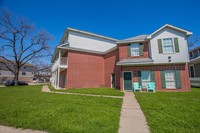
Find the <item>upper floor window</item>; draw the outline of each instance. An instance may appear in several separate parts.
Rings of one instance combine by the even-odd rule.
[[[200,56],[200,49],[198,51]]]
[[[22,72],[22,75],[26,75],[26,72]]]
[[[190,52],[190,58],[194,57],[193,56],[193,52]]]
[[[163,41],[163,53],[174,53],[173,41],[172,38],[164,38]]]
[[[159,39],[157,40],[158,44],[158,50],[159,54],[163,54],[161,53],[167,54],[174,53],[178,53],[180,52],[179,48],[179,44],[178,37],[174,37],[176,38],[167,38]]]
[[[135,44],[131,44],[131,56],[139,56],[140,55],[139,48],[139,44],[137,43]]]

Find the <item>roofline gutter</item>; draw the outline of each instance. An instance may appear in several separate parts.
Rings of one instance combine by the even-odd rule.
[[[136,40],[134,41],[119,41],[115,43],[120,44],[125,44],[130,43],[143,42],[147,42],[147,40]]]
[[[122,64],[118,63],[115,65],[122,66],[127,66],[140,65],[146,65],[153,64],[153,62],[140,62],[142,63],[138,62],[136,63],[130,63]]]

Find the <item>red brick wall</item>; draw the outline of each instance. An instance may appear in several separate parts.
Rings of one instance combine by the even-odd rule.
[[[128,56],[128,44],[124,44],[118,45],[119,51],[119,60],[122,60],[128,58],[148,58],[149,57],[149,53],[148,42],[143,42],[144,46],[143,52],[144,50],[143,56],[129,57]]]
[[[104,86],[104,60],[102,56],[100,55],[86,53],[82,52],[72,51],[68,51],[68,59],[67,78],[67,84],[66,88],[76,88],[99,87]]]
[[[190,83],[188,69],[188,64],[175,64],[173,65],[163,65],[147,66],[138,66],[132,67],[134,66],[128,67],[122,67],[122,71],[132,71],[133,75],[133,76],[132,80],[136,82],[138,81],[137,72],[137,71],[141,71],[150,70],[155,71],[155,77],[156,87],[156,91],[190,91]],[[181,89],[173,89],[175,90],[168,89],[164,89],[162,88],[161,71],[164,70],[180,70]],[[120,89],[123,90],[123,76],[121,73],[120,80]]]
[[[119,87],[120,85],[119,80],[119,76],[120,72],[119,74],[120,70],[119,72],[120,67],[115,64],[118,62],[119,58],[118,50],[116,50],[114,51],[109,53],[104,56],[104,74],[105,86],[110,88],[111,86],[111,74],[115,74],[116,78],[115,76],[116,80],[115,78],[115,84],[116,88],[121,88]]]

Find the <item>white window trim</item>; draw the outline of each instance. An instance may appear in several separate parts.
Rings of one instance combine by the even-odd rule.
[[[140,56],[140,44],[139,43],[131,43],[130,46],[131,52],[131,57],[136,57]],[[139,54],[137,55],[132,55],[132,46],[131,48],[132,45],[135,45],[138,44],[139,48],[138,46]],[[137,49],[135,48],[133,48],[133,49]]]
[[[148,71],[145,72],[149,72],[150,78],[150,80],[149,81],[147,80],[143,80],[142,78],[142,72],[143,72],[145,71],[141,71],[141,76],[142,86],[143,88],[143,81],[145,82],[151,82],[151,71],[146,70]]]
[[[162,44],[163,54],[174,54],[175,52],[174,39],[176,37],[163,37],[162,40]],[[168,38],[172,39],[173,52],[168,53],[164,53],[164,46],[163,39],[170,39]],[[177,36],[177,38],[178,38],[178,37]]]
[[[122,91],[126,91],[124,90],[124,72],[131,72],[131,77],[132,77],[132,80],[133,80],[133,72],[132,71],[123,71],[122,74],[123,77],[122,80],[123,80],[122,86],[123,85],[123,90]],[[133,81],[132,81],[133,82]]]
[[[175,82],[174,80],[175,84],[175,88],[167,88],[167,84],[166,87],[166,89],[172,90],[176,89],[176,75],[175,70],[166,70],[163,72],[172,71],[173,71],[175,75]],[[165,85],[167,82],[165,78],[165,80]],[[164,76],[165,76],[165,75],[164,74]]]
[[[189,72],[190,72],[190,76],[191,76],[191,71],[190,71],[190,67],[192,66],[194,71],[194,77],[196,77],[196,74],[195,74],[194,64],[189,65]],[[191,78],[192,78],[192,77]]]

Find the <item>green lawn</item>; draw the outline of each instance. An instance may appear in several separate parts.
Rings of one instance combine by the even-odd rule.
[[[169,132],[178,133],[200,133],[200,88],[194,88],[193,87],[192,92],[167,92],[145,93],[135,93],[137,99],[147,119],[148,124],[150,127],[152,133],[159,133],[164,132],[171,133]]]
[[[65,132],[101,132],[113,133],[118,131],[119,123],[120,112],[122,101],[122,99],[118,99],[97,97],[92,97],[72,95],[66,95],[47,93],[41,92],[42,86],[23,86],[18,87],[10,87],[0,88],[0,124],[20,128],[26,128],[45,131],[50,132],[58,132],[56,133]]]
[[[53,85],[48,84],[49,89],[52,91],[59,91],[66,92],[77,93],[88,94],[103,95],[118,96],[123,96],[124,94],[124,93],[117,89],[105,88],[89,88],[73,89],[57,90],[56,90],[51,86]]]

